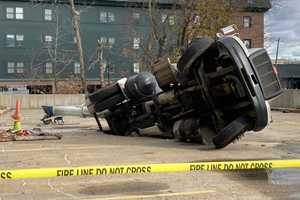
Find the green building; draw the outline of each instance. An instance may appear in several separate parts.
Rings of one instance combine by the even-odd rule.
[[[76,48],[76,39],[74,35],[69,5],[67,0],[21,0],[17,1],[5,0],[0,1],[0,61],[1,65],[0,72],[0,88],[3,92],[17,90],[21,92],[34,92],[41,91],[45,93],[53,93],[54,81],[58,83],[58,88],[65,86],[70,86],[78,84],[80,73],[79,59]],[[142,52],[143,44],[149,33],[148,11],[143,7],[147,4],[147,0],[75,0],[76,6],[80,13],[80,23],[82,41],[87,69],[87,80],[90,87],[99,87],[100,67],[97,59],[99,54],[98,41],[101,43],[103,55],[103,63],[105,67],[104,79],[114,80],[128,76],[140,70],[139,56]],[[265,12],[270,8],[270,4],[255,3],[268,1],[254,0],[250,1],[243,0],[244,6],[240,13],[244,13],[248,17],[238,15],[238,19],[244,28],[250,29],[249,25],[252,15],[256,13],[260,14]],[[167,11],[171,9],[174,1],[170,0],[160,0],[159,7],[162,11],[160,16],[163,20]],[[170,16],[168,24],[175,27],[176,20],[175,16]],[[252,36],[246,31],[248,44]],[[260,21],[259,25],[263,29],[263,25]],[[253,9],[255,7],[260,9]]]

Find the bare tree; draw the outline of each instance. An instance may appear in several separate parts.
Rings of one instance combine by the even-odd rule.
[[[82,91],[83,93],[87,93],[86,73],[86,69],[85,67],[84,56],[81,42],[80,27],[80,12],[76,10],[74,2],[74,0],[69,0],[72,17],[72,23],[75,34],[76,40],[76,44],[79,55],[80,65],[80,76],[82,87]]]
[[[123,52],[125,55],[141,62],[144,70],[151,70],[147,68],[154,61],[162,57],[169,56],[175,63],[182,52],[194,38],[197,38],[205,36],[209,36],[214,37],[215,35],[221,28],[231,24],[232,15],[231,9],[232,7],[230,3],[226,4],[221,3],[219,0],[211,0],[207,1],[191,0],[187,1],[181,0],[177,0],[172,4],[170,4],[168,9],[161,9],[160,6],[159,1],[155,0],[149,0],[148,3],[143,5],[142,9],[146,9],[149,22],[149,33],[147,37],[143,38],[143,42],[141,44],[141,53],[137,54],[135,50],[132,47],[124,48]],[[129,25],[134,27],[134,24]]]
[[[177,46],[178,50],[182,51],[186,48],[188,44],[192,39],[201,37],[206,36],[215,37],[215,35],[221,28],[231,24],[232,13],[231,11],[232,5],[229,3],[220,2],[219,0],[213,0],[205,1],[191,0],[189,1],[179,0],[180,9],[178,13],[178,27]]]
[[[62,14],[59,10],[65,5],[60,3],[56,0],[52,1],[50,4],[46,4],[43,2],[32,0],[32,8],[40,8],[51,9],[51,13],[47,29],[43,30],[45,35],[42,35],[42,46],[32,49],[30,67],[31,69],[24,74],[24,76],[29,76],[37,80],[43,78],[54,78],[53,91],[55,93],[62,92],[62,90],[66,91],[65,86],[69,86],[72,84],[63,84],[63,80],[62,83],[59,78],[65,71],[69,65],[76,61],[76,51],[72,48],[66,47],[72,42],[73,44],[73,36],[74,34],[72,30],[65,29],[64,23],[71,23],[71,19],[67,18],[62,18]],[[47,69],[46,65],[49,63],[52,65],[50,70],[47,74]],[[52,38],[50,41],[45,41],[45,37],[46,35]],[[63,78],[70,78],[75,79],[71,74]]]

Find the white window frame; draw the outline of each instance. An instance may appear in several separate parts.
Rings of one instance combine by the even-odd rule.
[[[16,7],[15,10],[15,19],[19,20],[23,20],[24,18],[24,8],[20,7]]]
[[[22,47],[24,44],[24,35],[22,34],[16,34],[15,39],[15,46],[18,47]]]
[[[51,35],[44,35],[44,41],[48,43],[52,43],[53,41],[53,36]]]
[[[175,16],[174,15],[170,15],[169,18],[169,25],[171,26],[175,25]]]
[[[52,46],[53,44],[54,39],[52,35],[46,34],[44,35],[43,36],[43,42],[46,48],[48,48]]]
[[[24,8],[22,7],[6,7],[6,19],[10,19],[23,20],[24,18]]]
[[[80,74],[81,70],[80,69],[80,63],[78,62],[74,62],[74,74]]]
[[[140,71],[140,63],[136,62],[137,63],[133,63],[133,72],[135,73],[139,73]]]
[[[11,74],[15,73],[15,63],[13,62],[7,62],[7,73]]]
[[[104,47],[107,43],[107,38],[103,36],[101,37],[100,38],[100,43],[104,45]]]
[[[132,18],[135,20],[139,20],[140,18],[140,13],[136,12],[135,11],[132,15]]]
[[[166,14],[162,14],[161,17],[161,22],[164,23],[168,17],[168,15]]]
[[[52,21],[53,19],[53,13],[52,9],[50,9],[46,8],[45,10],[44,8],[44,20],[47,21]]]
[[[99,17],[100,23],[111,23],[115,21],[115,14],[112,12],[110,12],[100,11]]]
[[[110,37],[110,39],[109,37],[107,43],[108,41],[108,47],[111,48],[114,46],[115,42],[115,38],[114,37]]]
[[[45,65],[45,73],[48,74],[52,74],[53,72],[53,64],[51,62],[47,62]]]
[[[16,38],[15,34],[6,34],[6,47],[16,47]],[[10,44],[11,42],[11,46]]]
[[[107,19],[107,12],[101,11],[100,14],[99,19],[100,17],[99,21],[100,19],[100,23],[107,23],[108,22]]]
[[[243,16],[243,27],[246,28],[251,28],[252,24],[252,17],[250,16]]]
[[[6,7],[6,19],[14,19],[15,17],[15,8],[13,7]]]
[[[115,21],[115,14],[112,12],[108,12],[107,15],[107,22],[110,23]]]
[[[6,47],[22,47],[24,44],[24,35],[22,34],[6,34]],[[11,42],[11,46],[10,44]]]
[[[16,73],[20,74],[24,73],[24,63],[22,62],[17,62],[16,65]]]
[[[133,37],[133,49],[139,49],[140,47],[140,38],[139,37],[135,37],[134,39]]]

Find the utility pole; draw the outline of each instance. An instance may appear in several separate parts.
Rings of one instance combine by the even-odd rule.
[[[277,46],[276,55],[275,66],[278,67],[278,59],[279,49],[280,41],[280,37],[277,41]]]
[[[75,33],[77,50],[78,50],[80,62],[80,75],[82,90],[82,92],[87,94],[88,90],[87,92],[86,75],[86,70],[85,65],[83,52],[81,40],[80,31],[80,12],[76,10],[74,3],[74,0],[69,0],[72,17],[72,21],[73,27]]]

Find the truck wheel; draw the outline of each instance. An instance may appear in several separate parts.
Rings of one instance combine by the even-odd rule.
[[[213,142],[217,150],[225,147],[236,139],[238,139],[251,125],[251,121],[249,120],[245,117],[240,117],[230,123],[225,127],[214,137]]]
[[[127,130],[128,132],[128,126],[127,128],[126,123],[123,122],[125,121],[115,119],[113,116],[106,116],[106,119],[110,129],[110,131],[105,131],[105,133],[113,135],[118,135],[122,136],[126,135]]]
[[[207,37],[203,37],[191,43],[191,45],[186,49],[178,62],[177,66],[180,72],[181,72],[185,73],[189,71],[193,63],[204,53],[213,45],[215,41],[212,39]]]

